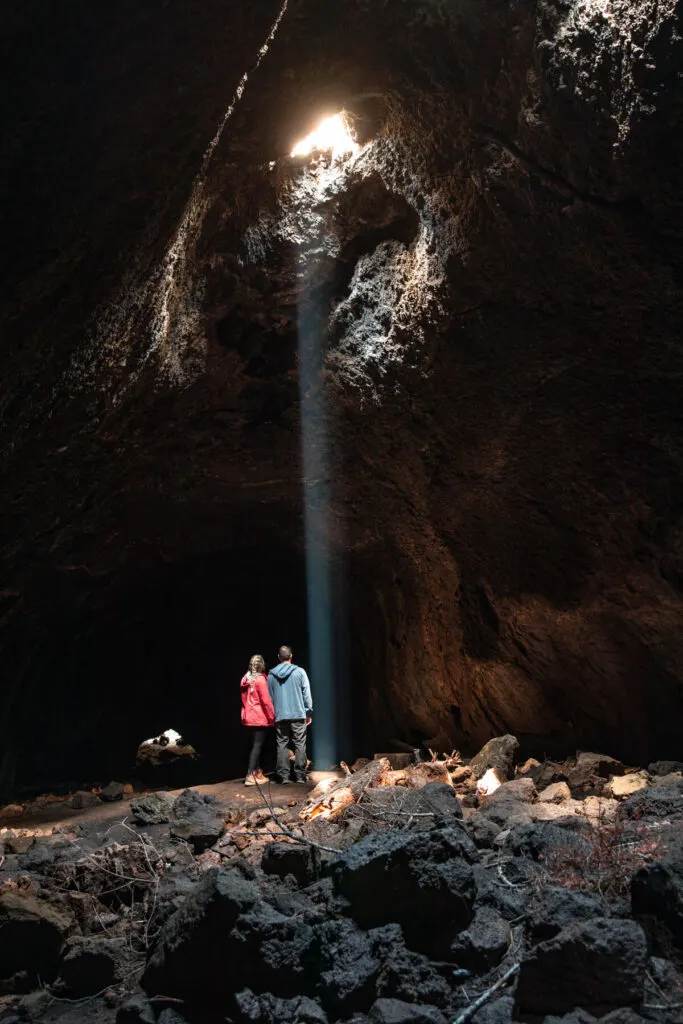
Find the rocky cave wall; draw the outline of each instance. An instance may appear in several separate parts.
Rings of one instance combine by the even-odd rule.
[[[303,493],[329,503],[330,549],[348,588],[348,647],[357,749],[394,742],[473,747],[495,732],[513,731],[536,752],[597,746],[632,760],[676,754],[683,674],[681,630],[681,99],[680,4],[574,2],[311,3],[291,2],[271,46],[228,122],[197,193],[192,178],[242,72],[252,66],[279,5],[251,4],[249,15],[210,4],[190,13],[182,3],[117,20],[50,25],[55,52],[60,38],[83,39],[84,64],[47,58],[50,107],[36,94],[32,137],[19,116],[12,124],[16,232],[23,255],[6,274],[5,450],[2,641],[7,677],[0,718],[7,780],[37,778],[79,734],[116,709],[117,751],[106,766],[119,766],[171,676],[173,699],[215,712],[223,654],[227,687],[259,620],[274,635],[281,612],[280,582],[303,572]],[[344,107],[353,118],[363,151],[339,168],[291,162],[286,154],[319,116]],[[325,395],[329,418],[327,482],[319,498],[301,460],[300,352],[324,340],[302,404]],[[169,293],[170,329],[155,333],[160,263],[191,194],[199,198]],[[129,641],[141,602],[156,623],[147,651]],[[303,582],[293,587],[295,644],[306,644]],[[92,746],[68,761],[70,770],[105,771]],[[32,203],[38,158],[46,162],[42,206]],[[163,633],[185,634],[180,671]],[[252,580],[262,580],[262,599],[221,600],[221,592],[252,595]],[[62,123],[75,121],[74,140],[50,146]],[[16,28],[17,50],[33,41],[27,16]]]

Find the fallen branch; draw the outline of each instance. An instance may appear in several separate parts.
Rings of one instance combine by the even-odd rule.
[[[483,1005],[509,980],[519,972],[520,968],[520,962],[515,962],[498,980],[463,1011],[458,1016],[452,1024],[464,1024]]]
[[[313,841],[304,836],[300,836],[284,826],[275,813],[275,808],[266,795],[262,786],[257,786],[260,794],[270,814],[272,820],[276,825],[281,833],[285,835],[292,840],[301,844],[316,848],[324,852],[339,854],[339,850]]]

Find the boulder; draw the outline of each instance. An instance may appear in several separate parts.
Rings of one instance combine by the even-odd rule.
[[[5,852],[9,854],[19,855],[23,855],[29,852],[36,842],[35,837],[31,836],[20,836],[10,835],[5,840]]]
[[[173,807],[173,817],[180,820],[192,819],[197,816],[202,817],[207,815],[216,816],[216,796],[212,794],[201,794],[197,791],[192,789],[185,789],[175,800]]]
[[[132,820],[136,823],[145,825],[160,824],[165,824],[172,820],[175,800],[171,793],[159,792],[145,795],[132,800],[130,806]]]
[[[94,793],[89,791],[76,791],[65,804],[71,809],[80,810],[99,805],[100,801],[98,796]]]
[[[224,948],[231,963],[235,976],[243,984],[257,990],[273,991],[284,997],[308,993],[318,976],[319,960],[314,961],[315,937],[312,927],[298,918],[285,915],[265,903],[258,903],[239,916],[229,935],[224,938]],[[216,979],[212,982],[214,989],[225,992],[225,979]]]
[[[664,776],[676,773],[683,773],[683,762],[672,760],[660,760],[654,762],[649,765],[647,770],[650,776]]]
[[[349,920],[332,920],[314,928],[316,939],[316,959],[320,967],[319,984],[319,994],[324,1007],[332,1014],[334,1019],[365,1009],[371,1004],[375,995],[375,982],[380,966],[379,959],[375,956],[369,935]]]
[[[471,973],[484,973],[497,965],[502,959],[508,949],[511,937],[510,925],[495,909],[483,906],[476,910],[475,914],[467,929],[460,933],[451,945],[451,955],[459,967],[467,970]]]
[[[484,867],[481,863],[473,866],[477,893],[475,908],[486,907],[496,910],[507,922],[517,920],[524,916],[528,903],[528,894],[521,887],[512,887],[502,883],[494,867]]]
[[[261,861],[261,867],[265,873],[283,878],[291,874],[301,886],[305,885],[316,880],[320,874],[321,861],[320,852],[316,847],[296,843],[272,842],[265,847]]]
[[[125,945],[125,939],[75,936],[67,941],[65,954],[60,971],[60,977],[69,992],[76,997],[95,994],[115,983],[117,979],[118,968]]]
[[[379,998],[372,1006],[368,1017],[373,1024],[446,1024],[446,1018],[436,1007],[424,1005],[420,1006],[395,999]]]
[[[376,992],[379,997],[396,998],[411,1003],[424,1003],[441,1007],[449,1003],[451,996],[450,986],[424,955],[409,950],[406,946],[402,930],[397,924],[390,924],[371,930],[368,934],[375,958],[380,962],[380,969],[376,981]]]
[[[612,778],[607,784],[604,791],[606,795],[614,797],[616,799],[623,799],[649,786],[650,782],[648,772],[640,771]]]
[[[491,739],[469,763],[469,767],[477,779],[481,779],[490,768],[500,769],[507,779],[513,779],[515,758],[519,747],[519,743],[516,737],[510,734]]]
[[[39,900],[30,894],[11,889],[0,892],[0,979],[8,979],[22,971],[25,991],[36,985],[38,978],[43,982],[51,982],[57,977],[64,942],[72,924],[71,920],[57,911],[45,900]]]
[[[633,916],[639,918],[649,932],[654,932],[656,922],[665,927],[678,947],[683,949],[683,846],[679,845],[668,852],[661,861],[645,865],[637,871],[631,881],[631,907]]]
[[[230,934],[240,916],[257,905],[260,898],[258,887],[238,870],[213,868],[206,872],[178,910],[167,920],[162,928],[142,979],[142,986],[150,995],[159,993],[197,1001],[215,994],[218,998],[244,984],[239,968],[229,955]]]
[[[452,929],[448,944],[455,933],[464,929],[471,919],[476,889],[471,865],[479,859],[477,849],[462,828],[437,830],[416,834],[391,831],[377,832],[356,843],[333,862],[330,868],[337,893],[349,901],[351,915],[364,927],[375,927],[389,921],[405,924],[410,946],[428,951],[431,942],[441,937],[443,929]]]
[[[638,820],[643,819],[658,819],[679,820],[683,819],[683,779],[680,784],[652,787],[640,790],[624,800],[621,806],[621,813],[626,817]]]
[[[124,784],[115,781],[111,781],[101,790],[100,797],[103,801],[112,802],[122,800],[124,796]]]
[[[597,894],[577,892],[563,887],[548,886],[539,890],[535,895],[528,910],[527,925],[529,936],[534,943],[541,942],[551,938],[570,925],[579,921],[584,921],[603,916],[607,909],[604,899]]]
[[[478,847],[487,849],[492,847],[496,838],[501,831],[501,826],[495,822],[479,814],[475,814],[467,823],[467,832]]]
[[[647,943],[642,928],[632,920],[596,918],[570,925],[551,938],[537,945],[522,959],[516,995],[517,1011],[526,1014],[563,1014],[579,1006],[599,1016],[626,1005],[638,1006],[642,1002],[647,962]]]
[[[588,855],[591,849],[590,845],[580,834],[547,822],[537,822],[532,824],[515,826],[511,829],[506,846],[517,856],[530,858],[535,861],[546,860],[556,851],[565,850],[569,847],[574,851]]]
[[[624,774],[624,768],[621,762],[607,755],[589,752],[581,752],[577,756],[574,766],[570,768],[567,780],[571,790],[576,795],[600,794],[610,776],[616,776]]]
[[[251,1024],[328,1024],[328,1017],[320,1005],[306,996],[289,999],[279,998],[269,993],[258,995],[248,988],[237,993],[235,997],[240,1014],[240,1019]],[[159,1024],[163,1024],[159,1018]]]
[[[196,816],[189,820],[174,821],[170,828],[171,838],[183,840],[191,846],[195,854],[201,854],[213,846],[225,833],[225,826],[221,819],[214,818],[207,815],[202,817]]]
[[[568,784],[563,781],[553,783],[545,788],[539,795],[539,800],[544,803],[559,804],[563,803],[571,799],[571,792]]]
[[[437,823],[450,824],[454,818],[462,819],[463,815],[461,804],[453,787],[439,782],[429,782],[419,790],[418,794],[423,805],[422,811],[431,811],[436,815]]]

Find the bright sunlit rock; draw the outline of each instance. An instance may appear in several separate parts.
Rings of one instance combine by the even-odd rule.
[[[494,768],[489,768],[477,784],[477,790],[480,795],[489,796],[499,788],[501,783]]]
[[[307,136],[298,142],[291,153],[291,157],[307,156],[317,152],[326,152],[331,154],[332,158],[336,159],[355,154],[360,149],[358,145],[350,134],[348,124],[342,114],[336,114],[325,119]]]

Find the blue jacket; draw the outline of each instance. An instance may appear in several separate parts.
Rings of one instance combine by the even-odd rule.
[[[283,662],[274,667],[268,675],[268,687],[275,712],[275,721],[294,719],[304,719],[312,713],[312,703],[310,683],[306,671],[290,662]]]

